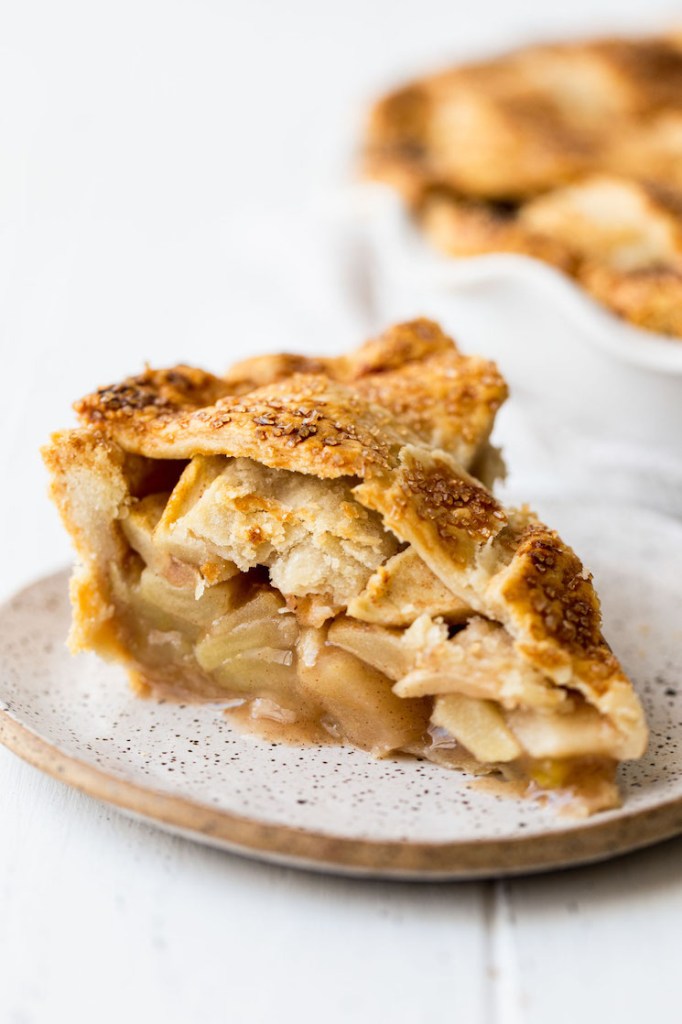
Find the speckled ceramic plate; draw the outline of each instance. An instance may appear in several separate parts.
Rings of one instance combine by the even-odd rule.
[[[218,705],[179,705],[138,700],[129,693],[123,671],[87,655],[72,658],[63,645],[69,619],[66,572],[41,580],[4,605],[0,619],[0,740],[20,756],[65,782],[163,828],[232,851],[292,865],[349,874],[420,879],[486,877],[583,863],[629,851],[682,832],[682,525],[647,511],[562,506],[551,510],[551,519],[592,567],[603,602],[607,634],[644,700],[653,733],[648,754],[639,762],[622,768],[623,807],[583,821],[558,817],[548,808],[486,791],[458,772],[408,758],[376,761],[363,752],[345,747],[295,747],[266,743],[234,731]]]

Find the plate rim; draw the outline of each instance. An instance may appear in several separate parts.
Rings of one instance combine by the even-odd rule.
[[[9,710],[0,711],[0,743],[27,763],[60,782],[137,819],[201,843],[253,858],[318,872],[413,881],[438,881],[497,878],[575,867],[624,855],[676,836],[682,832],[682,796],[611,819],[586,819],[585,825],[541,834],[520,835],[504,839],[478,839],[459,842],[359,839],[281,824],[263,822],[126,780],[67,754],[14,717]]]
[[[0,706],[0,743],[24,761],[53,778],[132,817],[186,838],[254,859],[312,871],[344,875],[412,881],[449,881],[497,878],[581,866],[633,852],[682,833],[682,793],[655,805],[610,816],[598,815],[567,827],[543,833],[519,834],[511,837],[440,841],[362,839],[256,819],[120,777],[64,751],[20,720],[10,708]],[[35,588],[68,578],[68,566],[34,579],[2,601],[0,613]]]

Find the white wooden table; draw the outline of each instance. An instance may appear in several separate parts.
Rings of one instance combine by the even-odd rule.
[[[197,361],[218,368],[245,352],[301,345],[338,347],[358,341],[362,330],[355,312],[338,310],[341,281],[322,273],[307,280],[292,240],[298,213],[343,177],[363,100],[392,80],[454,54],[565,31],[636,26],[647,16],[672,19],[676,4],[575,0],[568,9],[534,13],[535,1],[478,0],[477,4],[349,0],[334,7],[309,0],[230,2],[123,0],[115,5],[25,0],[0,6],[0,324],[2,346],[0,596],[69,559],[68,545],[44,495],[45,479],[36,451],[51,429],[70,424],[70,399],[149,362]],[[459,1021],[469,1024],[674,1020],[681,990],[679,952],[682,915],[682,840],[599,867],[505,883],[442,885],[378,884],[301,874],[216,853],[132,822],[47,778],[0,749],[0,1024],[70,1024],[149,1020],[166,1022]]]

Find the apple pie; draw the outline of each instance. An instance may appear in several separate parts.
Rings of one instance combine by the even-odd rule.
[[[70,643],[74,651],[89,649],[124,663],[139,694],[226,702],[236,721],[286,739],[347,742],[381,757],[402,752],[475,773],[498,773],[520,791],[550,797],[577,814],[617,806],[617,762],[642,755],[648,735],[639,700],[601,633],[599,603],[589,576],[574,552],[527,508],[505,508],[490,490],[502,464],[489,436],[507,387],[493,363],[462,353],[434,322],[420,320],[395,327],[346,356],[334,359],[282,355],[249,359],[219,377],[188,366],[143,372],[76,402],[81,426],[56,434],[43,453],[52,478],[52,494],[79,555],[71,586],[74,615]]]
[[[486,62],[463,65],[409,84],[381,100],[371,113],[366,145],[366,164],[369,175],[397,187],[434,243],[451,256],[496,252],[519,252],[550,263],[573,277],[597,299],[630,322],[657,332],[682,337],[682,36],[606,40],[530,47]]]

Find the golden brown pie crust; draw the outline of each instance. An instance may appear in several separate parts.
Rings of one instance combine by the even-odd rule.
[[[434,323],[422,320],[398,326],[339,360],[278,355],[247,360],[220,377],[184,366],[142,374],[98,391],[75,404],[82,426],[56,434],[43,453],[52,477],[52,493],[80,559],[72,581],[74,651],[87,648],[124,662],[138,691],[242,702],[240,713],[299,738],[305,725],[384,756],[397,749],[477,771],[501,771],[542,793],[553,792],[583,814],[617,802],[613,776],[618,761],[642,755],[647,733],[639,700],[601,633],[600,607],[590,577],[573,551],[527,509],[506,509],[476,475],[506,386],[493,364],[462,354]]]

